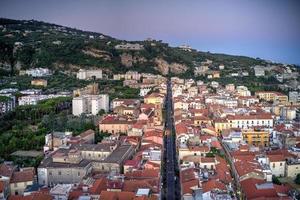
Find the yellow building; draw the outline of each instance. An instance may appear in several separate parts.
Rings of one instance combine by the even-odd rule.
[[[243,138],[249,145],[260,146],[269,146],[269,132],[264,130],[256,129],[243,129],[242,132]]]
[[[98,87],[99,89],[98,83],[92,83],[94,84],[90,84],[85,87],[78,89],[74,90],[73,92],[73,96],[75,97],[85,95],[95,95],[99,94],[99,90]]]
[[[164,101],[164,95],[159,93],[152,93],[150,94],[145,96],[144,99],[144,103],[149,104],[158,104],[163,105]]]
[[[230,123],[226,120],[220,119],[216,119],[218,120],[214,120],[214,123],[215,131],[220,133],[221,132],[224,130],[232,128],[230,127]]]
[[[292,158],[288,160],[287,160],[286,164],[285,173],[286,176],[294,179],[294,177],[295,179],[298,173],[299,175],[300,169],[300,161],[296,159],[292,159]]]
[[[25,169],[21,169],[21,171],[14,172],[12,178],[10,182],[10,189],[11,195],[23,195],[24,191],[28,185],[33,185],[35,173],[34,175],[34,169],[32,168],[23,168]]]
[[[256,92],[255,95],[256,96],[260,99],[262,99],[266,101],[271,101],[275,102],[276,101],[280,103],[283,103],[284,104],[288,102],[288,96],[283,94],[279,92],[269,91],[258,91],[260,92]]]
[[[47,86],[47,80],[41,79],[35,79],[31,81],[31,85],[38,86],[48,87]]]

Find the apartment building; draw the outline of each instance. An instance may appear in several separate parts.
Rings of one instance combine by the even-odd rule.
[[[270,140],[270,135],[269,131],[266,131],[262,129],[243,129],[242,132],[243,137],[244,141],[246,141],[247,144],[257,146],[262,146],[264,147],[269,146]]]
[[[77,72],[76,77],[81,80],[85,80],[94,78],[97,79],[101,79],[103,78],[102,71],[101,69],[93,69],[91,70],[81,69]]]
[[[260,91],[255,93],[255,96],[262,100],[275,102],[282,103],[284,104],[288,102],[288,96],[283,94],[279,92],[269,91]]]
[[[0,115],[4,114],[5,113],[14,109],[15,107],[15,96],[13,96],[9,94],[0,94]]]
[[[233,128],[245,128],[245,129],[254,127],[258,126],[263,127],[269,127],[269,128],[273,127],[273,119],[271,114],[267,113],[262,113],[264,114],[254,114],[242,115],[228,116],[227,119],[230,124],[230,127]]]
[[[72,101],[72,114],[76,116],[78,116],[84,113],[87,114],[97,115],[99,112],[99,111],[103,109],[106,112],[110,111],[109,110],[109,96],[106,94],[101,94],[99,95],[83,95],[78,97],[74,97]]]
[[[47,87],[47,80],[43,79],[33,79],[35,80],[31,80],[31,85],[36,86]]]

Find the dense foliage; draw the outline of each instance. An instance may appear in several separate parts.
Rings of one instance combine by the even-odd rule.
[[[20,67],[24,69],[32,67],[49,67],[50,69],[75,71],[80,68],[95,67],[105,69],[107,73],[118,73],[133,69],[140,72],[145,72],[158,73],[154,63],[155,58],[162,58],[169,63],[179,63],[187,66],[188,70],[180,75],[183,77],[192,77],[194,67],[199,65],[204,60],[209,59],[213,61],[215,66],[223,64],[234,70],[238,67],[243,69],[258,64],[265,63],[260,59],[256,59],[243,56],[234,56],[222,54],[215,54],[208,52],[202,52],[194,50],[190,51],[184,51],[179,48],[170,47],[169,45],[160,41],[132,41],[132,43],[138,43],[143,45],[144,49],[140,51],[120,50],[114,49],[115,45],[122,43],[127,43],[127,41],[118,40],[102,34],[74,29],[47,23],[35,21],[24,21],[4,19],[0,19],[0,25],[2,25],[2,31],[0,31],[0,66],[7,70],[7,74],[14,72]],[[145,58],[143,62],[133,62],[132,67],[127,67],[122,64],[120,56],[125,53],[135,58]],[[0,75],[4,72],[0,71]]]

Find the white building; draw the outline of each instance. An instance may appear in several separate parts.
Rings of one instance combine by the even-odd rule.
[[[269,155],[267,156],[269,159],[269,165],[272,172],[272,175],[274,175],[278,177],[284,177],[285,173],[285,168],[286,164],[285,157],[282,155]]]
[[[134,44],[128,43],[124,44],[119,44],[115,46],[115,49],[122,50],[141,50],[145,47],[143,45],[136,43]]]
[[[49,95],[33,95],[23,96],[18,99],[19,105],[36,105],[39,101],[49,99],[61,97],[66,97],[69,95],[62,95],[64,94],[58,95],[51,94]]]
[[[238,95],[243,96],[251,96],[251,93],[246,86],[237,86],[236,89]]]
[[[254,67],[255,76],[257,77],[264,76],[265,76],[265,70],[263,66],[258,66],[258,65]]]
[[[78,116],[82,114],[83,113],[88,114],[97,115],[99,111],[103,109],[106,112],[110,111],[109,110],[109,96],[106,94],[103,94],[99,95],[85,95],[78,97],[73,98],[72,103],[72,114]]]
[[[14,96],[10,94],[0,94],[0,115],[9,111],[13,110],[15,107],[15,96]]]
[[[77,78],[83,80],[90,79],[94,77],[97,79],[102,79],[103,75],[102,77],[102,71],[101,69],[91,70],[80,69],[77,73]]]
[[[55,186],[50,190],[50,195],[54,197],[52,198],[55,200],[68,200],[69,194],[72,188],[72,184],[59,184]]]
[[[140,91],[139,96],[145,97],[144,96],[146,95],[150,92],[152,88],[151,87],[148,87],[144,88],[140,88]]]
[[[36,68],[32,69],[25,70],[25,72],[22,72],[33,77],[39,77],[48,76],[52,74],[50,70],[47,68]]]
[[[300,101],[300,93],[299,93],[296,91],[290,91],[289,94],[289,102],[295,103],[299,103]]]
[[[240,128],[245,129],[254,127],[258,126],[261,127],[265,127],[272,128],[273,126],[273,119],[271,114],[265,113],[263,114],[258,114],[244,115],[240,115],[230,116],[229,115],[228,120],[230,124],[230,127],[235,128]]]

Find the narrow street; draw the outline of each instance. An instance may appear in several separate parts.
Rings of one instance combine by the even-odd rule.
[[[163,188],[165,189],[163,193],[162,194],[162,199],[172,200],[179,199],[180,199],[181,194],[178,173],[177,174],[178,169],[178,165],[176,153],[176,148],[175,141],[173,117],[172,94],[171,84],[169,80],[168,83],[166,102],[166,116],[165,133],[164,142],[165,146],[164,150],[163,181]]]

